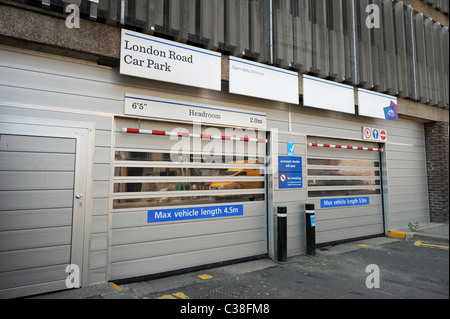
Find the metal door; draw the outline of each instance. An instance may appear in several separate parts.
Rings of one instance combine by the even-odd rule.
[[[85,164],[79,156],[85,155],[81,148],[86,129],[39,125],[33,121],[12,119],[9,123],[5,116],[0,124],[0,298],[11,298],[64,289],[68,288],[65,281],[69,274],[66,270],[68,265],[75,264],[80,271],[72,275],[80,275],[70,288],[81,282],[85,196],[86,194],[85,180],[81,173],[77,175],[78,168],[82,171]]]

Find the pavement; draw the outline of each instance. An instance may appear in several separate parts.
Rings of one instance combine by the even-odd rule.
[[[147,281],[123,284],[107,283],[42,295],[29,297],[31,299],[167,299],[185,301],[189,298],[191,307],[194,301],[210,299],[242,300],[319,299],[449,299],[449,259],[448,255],[449,231],[449,224],[426,223],[413,230],[409,228],[397,230],[401,237],[391,236],[368,239],[317,249],[315,256],[302,255],[289,258],[286,263],[279,263],[270,259],[263,259]],[[367,285],[371,272],[379,272],[381,286],[371,290]],[[261,305],[257,310],[263,310]]]
[[[416,229],[415,225],[411,225],[411,227],[405,227],[392,232],[389,235],[389,237],[396,238],[411,240],[419,240],[439,242],[445,243],[449,244],[449,224],[435,223],[429,222],[431,223],[418,224],[418,226]]]

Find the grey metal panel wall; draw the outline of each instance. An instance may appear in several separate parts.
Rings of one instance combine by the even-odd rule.
[[[405,227],[411,219],[421,222],[429,219],[428,204],[427,196],[428,192],[426,176],[426,162],[424,144],[423,124],[403,120],[396,122],[365,118],[355,121],[354,117],[332,112],[327,113],[327,117],[323,117],[323,112],[319,110],[313,110],[303,111],[299,108],[294,108],[292,115],[292,131],[309,135],[354,140],[360,140],[362,136],[362,126],[379,127],[387,130],[389,135],[385,153],[386,159],[386,166],[383,171],[387,174],[386,194],[384,198],[387,215],[386,229],[390,230],[400,227]]]
[[[279,189],[279,175],[276,170],[272,176],[271,180],[272,186],[269,190],[269,207],[273,207],[272,221],[274,234],[278,234],[277,229],[276,209],[281,206],[287,208],[288,217],[287,220],[287,252],[288,256],[294,256],[306,252],[306,237],[304,233],[305,227],[305,213],[304,205],[307,199],[307,189],[304,180],[302,189]],[[285,132],[279,133],[274,132],[271,136],[271,146],[272,164],[278,165],[278,156],[287,156],[286,140],[294,141],[295,156],[302,157],[302,166],[303,176],[306,176],[305,170],[306,166],[305,160],[306,152],[306,139],[305,135],[295,134]],[[274,250],[276,250],[276,235],[274,235],[272,239]],[[277,255],[277,252],[273,250],[272,254]]]
[[[440,67],[444,56],[448,61],[448,46],[437,40],[443,34],[448,34],[448,28],[443,27],[413,10],[400,1],[382,0],[363,0],[355,1],[349,0],[321,1],[304,0],[280,1],[274,1],[274,64],[284,68],[293,68],[302,73],[308,73],[365,88],[430,104],[448,108],[447,90],[437,83],[439,75],[441,83],[448,74],[447,69]],[[367,7],[372,4],[377,5],[380,10],[380,28],[367,28],[366,21],[368,16]],[[441,55],[437,55],[436,50],[441,50]]]
[[[280,65],[289,67],[293,62],[293,39],[292,32],[290,28],[290,16],[291,18],[289,2],[281,0],[275,0],[273,8],[274,12],[274,59],[275,63]]]
[[[373,80],[372,58],[371,41],[371,30],[365,27],[365,19],[361,18],[365,16],[365,9],[369,4],[369,0],[362,0],[360,1],[356,1],[356,7],[357,17],[356,21],[357,31],[357,38],[358,56],[357,63],[358,77],[359,83],[363,88],[370,89],[374,87]]]
[[[442,71],[439,81],[442,88],[440,91],[440,95],[441,99],[440,106],[445,106],[448,110],[449,106],[449,89],[448,91],[449,84],[449,73],[450,75],[449,68],[449,29],[446,27],[441,27],[440,34],[440,42],[441,58],[438,65]]]
[[[412,97],[411,78],[411,60],[408,48],[409,41],[407,40],[408,32],[406,11],[402,2],[398,2],[394,4],[394,17],[395,39],[395,48],[394,52],[396,52],[395,58],[396,72],[400,76],[397,76],[397,82],[398,96],[403,98],[408,97]]]
[[[330,64],[330,77],[339,82],[346,80],[345,69],[346,63],[351,62],[349,59],[345,59],[345,55],[344,26],[345,22],[344,17],[345,12],[343,10],[345,1],[341,0],[335,1],[328,0],[327,4],[331,9],[328,14],[329,18],[329,31],[328,29],[329,37],[329,52],[334,54],[329,54]]]
[[[428,82],[427,80],[428,94],[429,92],[428,99],[428,103],[433,104],[431,105],[436,105],[438,100],[437,95],[438,94],[437,90],[438,88],[436,80],[437,71],[435,58],[435,54],[434,52],[436,47],[438,47],[438,43],[434,44],[433,27],[433,22],[430,18],[426,18],[424,22],[425,32],[425,37],[426,59],[427,65],[426,69]]]
[[[421,0],[424,2],[432,6],[432,7],[445,13],[448,15],[449,13],[449,1],[447,0]]]
[[[385,45],[384,41],[386,40],[387,36],[387,30],[385,30],[385,26],[383,23],[383,27],[369,29],[372,34],[372,43],[371,47],[372,51],[372,59],[373,81],[373,88],[377,91],[381,92],[385,92],[387,88],[387,83],[389,76],[387,76],[386,61],[386,53],[384,45]],[[373,3],[380,7],[380,14],[386,19],[382,5],[382,0],[374,0]],[[363,15],[361,21],[365,23],[366,21],[365,15]]]
[[[264,0],[159,0],[140,0],[136,1],[127,1],[124,25],[140,28],[143,32],[165,36],[181,42],[189,42],[213,50],[221,50],[235,56],[244,56],[263,62],[268,62],[270,58],[270,17],[269,2]],[[110,16],[114,16],[118,5],[116,0],[104,1],[99,8],[99,17],[106,19]],[[111,8],[112,12],[107,8]]]
[[[429,100],[428,95],[428,91],[426,85],[428,78],[427,70],[425,34],[424,21],[423,14],[419,13],[414,16],[414,30],[415,34],[416,48],[415,47],[417,57],[416,61],[417,71],[417,90],[418,94],[417,99],[421,102],[426,104]]]
[[[393,3],[391,0],[387,1],[383,1],[382,7],[383,9],[382,15],[384,28],[383,30],[384,36],[384,55],[383,53],[385,64],[385,79],[382,78],[380,82],[385,82],[384,90],[389,94],[394,95],[398,94],[398,79],[402,74],[397,72],[396,48],[395,29],[395,13]]]
[[[426,162],[423,125],[412,123],[408,126],[402,125],[391,131],[395,134],[399,136],[394,143],[388,143],[386,146],[386,166],[385,170],[387,178],[388,189],[384,197],[390,213],[388,217],[389,221],[390,229],[395,229],[403,227],[410,222],[415,223],[416,221],[421,222],[429,222]]]
[[[18,287],[52,283],[59,281],[61,289],[66,276],[65,268],[71,261],[72,212],[75,164],[75,140],[71,139],[38,137],[2,134],[0,138],[0,296],[14,296],[14,292],[9,291]],[[52,143],[57,147],[51,148]]]
[[[1,50],[0,105],[0,113],[7,115],[23,115],[26,109],[26,116],[62,120],[66,119],[96,123],[95,141],[94,188],[92,234],[90,259],[91,271],[91,282],[99,282],[106,279],[108,227],[110,206],[109,189],[111,166],[111,114],[123,114],[123,99],[125,91],[146,95],[154,93],[161,97],[174,98],[174,86],[159,82],[119,76],[116,70],[71,61],[67,61],[51,56],[41,56]],[[388,173],[393,164],[400,165],[411,155],[400,144],[418,144],[423,138],[423,125],[403,120],[396,122],[351,116],[335,112],[326,112],[319,110],[296,106],[292,108],[292,131],[301,134],[346,138],[356,140],[361,139],[361,129],[362,125],[387,128],[389,135],[389,158]],[[268,127],[289,131],[289,116],[287,105],[205,91],[201,97],[197,97],[198,91],[185,87],[177,87],[176,99],[185,99],[192,102],[199,101],[206,104],[213,100],[229,107],[239,107],[257,111],[264,109],[268,116]],[[426,179],[417,175],[414,184],[408,183],[406,174],[418,174],[426,168],[418,169],[418,165],[425,167],[425,157],[418,157],[417,165],[400,171],[393,171],[391,178],[398,179],[402,184],[392,191],[392,201],[396,200],[396,196],[400,191],[427,194]],[[389,213],[392,217],[394,225],[399,225],[407,220],[409,215],[407,206],[414,207],[414,202],[409,203],[402,197],[403,204],[394,202],[389,207]],[[298,227],[293,225],[290,229],[293,242],[303,236],[301,207],[304,197],[299,197],[297,201],[289,202],[290,207],[297,213]],[[428,214],[428,207],[423,203],[418,209],[413,211],[414,219],[425,219]],[[292,200],[292,192],[275,192],[277,204]],[[447,42],[440,47],[448,51],[448,28],[441,28],[441,38]],[[301,140],[297,142],[299,154],[303,154]],[[280,153],[286,146],[280,143]],[[300,241],[297,246],[291,253],[302,246]],[[128,216],[124,213],[121,220],[126,220]],[[448,68],[448,61],[443,60],[443,64]],[[291,138],[287,135],[283,138]]]
[[[449,105],[448,92],[448,85],[444,88],[449,75],[448,66],[448,27],[443,27],[429,18],[425,18],[422,13],[413,12],[413,25],[412,32],[413,48],[416,62],[413,66],[415,69],[415,88],[417,96],[410,96],[421,102],[439,106],[448,109]]]
[[[359,84],[368,89],[373,89],[379,92],[385,92],[392,95],[397,95],[399,91],[399,78],[404,78],[400,71],[404,71],[396,66],[406,64],[404,60],[405,50],[404,44],[405,40],[402,9],[404,5],[385,0],[370,1],[358,1],[356,6],[358,14],[356,23],[357,27],[359,55],[357,67],[359,71]],[[368,15],[365,10],[369,4],[376,4],[380,10],[380,27],[368,28],[366,24]],[[396,49],[400,45],[400,50]]]
[[[98,16],[105,20],[107,24],[115,25],[120,18],[120,6],[119,1],[115,0],[102,0],[104,1],[99,1],[98,10]],[[141,4],[143,0],[138,0],[139,4]]]
[[[345,72],[345,81],[349,83],[355,84],[359,83],[357,68],[358,51],[357,42],[357,29],[355,16],[356,12],[356,2],[353,0],[346,0],[343,2],[344,22],[344,44]]]
[[[312,2],[312,30],[313,38],[312,36],[313,45],[312,43],[313,53],[313,64],[312,71],[320,76],[324,77],[328,75],[330,70],[329,67],[329,58],[331,54],[329,47],[329,43],[327,19],[327,13],[330,9],[329,7],[330,3],[325,0],[316,0]]]
[[[411,6],[406,7],[402,4],[402,8],[404,12],[405,16],[405,27],[406,49],[406,54],[407,66],[410,72],[406,74],[409,75],[409,83],[407,86],[409,89],[409,94],[405,96],[415,100],[417,100],[418,93],[417,84],[417,69],[416,60],[417,60],[415,35],[414,28],[414,12]]]
[[[297,5],[293,7],[293,20],[292,25],[293,31],[293,52],[292,67],[298,70],[302,73],[306,73],[310,71],[312,67],[312,26],[310,22],[310,10],[311,10],[309,1],[296,1]],[[274,19],[276,20],[281,18],[278,12],[275,11]],[[277,64],[287,65],[281,61],[276,61]],[[280,36],[276,36],[274,40],[278,41]],[[277,23],[275,23],[275,31],[277,27]],[[274,49],[278,49],[277,44]],[[280,56],[279,53],[274,56]]]
[[[94,194],[92,202],[92,213],[90,259],[90,276],[89,281],[93,283],[104,281],[106,277],[107,231],[109,208],[109,191],[111,150],[111,135],[112,119],[106,114],[114,109],[114,105],[117,101],[114,90],[108,82],[114,78],[108,69],[58,59],[10,51],[1,49],[0,57],[0,114],[5,115],[86,122],[92,122],[96,123],[94,165],[92,181],[94,189]],[[54,164],[60,166],[65,162],[60,159],[68,156],[64,154],[55,154],[59,158]],[[102,110],[106,115],[101,117],[100,113],[90,113],[94,110]],[[26,159],[37,161],[40,157],[36,155]],[[123,109],[122,102],[119,100],[117,110]],[[51,164],[48,160],[39,162],[43,165]],[[51,147],[51,143],[47,143],[46,148]],[[31,203],[29,209],[36,204]]]

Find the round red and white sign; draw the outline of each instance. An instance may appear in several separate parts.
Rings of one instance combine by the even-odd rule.
[[[387,139],[387,132],[385,130],[381,130],[380,135],[380,137],[382,141],[386,141]]]
[[[280,180],[281,182],[285,182],[287,178],[285,174],[281,174],[280,176]]]
[[[371,128],[365,128],[364,131],[364,135],[365,139],[371,139],[372,135],[372,131]]]

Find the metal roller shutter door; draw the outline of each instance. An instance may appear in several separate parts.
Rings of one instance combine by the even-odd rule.
[[[267,254],[267,228],[266,183],[263,162],[266,150],[266,143],[258,143],[256,139],[263,139],[263,133],[238,129],[197,126],[163,122],[117,118],[116,122],[113,191],[111,257],[111,279],[116,280],[162,273],[220,262]],[[225,139],[204,140],[190,136],[190,134],[203,134],[207,136],[243,136],[242,142]],[[177,219],[178,214],[185,214],[185,218]],[[206,215],[192,216],[195,212]],[[174,136],[160,136],[166,133]]]
[[[308,182],[308,201],[315,204],[316,210],[316,229],[317,243],[321,244],[369,236],[376,236],[384,233],[381,161],[379,145],[372,143],[325,138],[309,137],[308,142],[307,166]],[[355,149],[347,149],[350,144]],[[332,147],[338,144],[338,148]],[[318,143],[319,147],[315,147]]]

